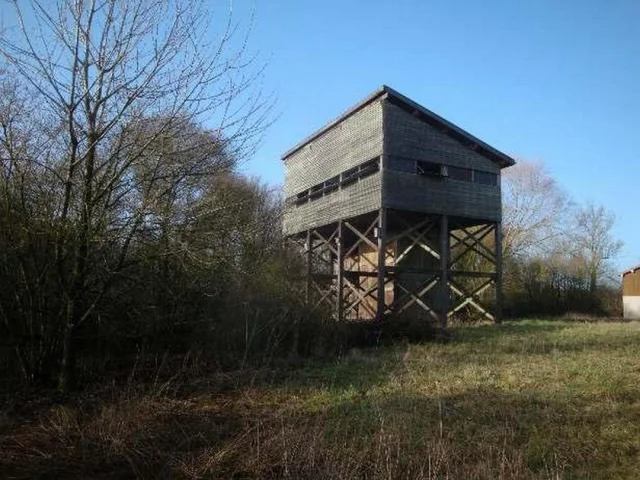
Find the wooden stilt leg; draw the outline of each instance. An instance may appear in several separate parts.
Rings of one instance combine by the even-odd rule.
[[[344,254],[345,250],[344,241],[344,230],[343,221],[339,220],[338,226],[337,247],[337,259],[336,284],[337,292],[336,299],[337,321],[344,321]]]
[[[385,285],[386,263],[386,247],[385,243],[386,237],[386,225],[387,221],[386,217],[387,213],[385,208],[381,208],[379,214],[378,222],[377,249],[377,303],[376,319],[378,322],[382,322],[385,310]]]
[[[311,235],[311,231],[309,228],[306,233],[306,242],[305,246],[306,252],[306,265],[307,269],[306,276],[307,274],[306,283],[306,289],[305,293],[306,299],[306,303],[309,304],[311,299],[312,269],[312,256],[313,252]]]
[[[449,269],[450,245],[449,236],[448,215],[442,215],[440,225],[440,302],[441,302],[439,314],[440,327],[446,331],[447,327],[448,314],[450,306],[449,275]]]
[[[495,223],[495,237],[496,279],[495,291],[496,295],[495,302],[495,323],[499,325],[502,321],[503,297],[503,263],[502,240],[502,226],[500,222]]]

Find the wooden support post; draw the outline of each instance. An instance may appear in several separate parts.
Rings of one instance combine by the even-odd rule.
[[[448,313],[450,308],[449,270],[450,246],[449,228],[448,215],[442,215],[440,220],[440,300],[441,302],[439,314],[440,327],[445,331],[447,328]]]
[[[495,290],[496,294],[495,303],[495,323],[500,324],[502,320],[503,296],[503,271],[502,232],[502,227],[501,222],[496,222],[495,227],[495,257],[496,279]]]
[[[345,253],[343,220],[341,219],[338,223],[337,248],[337,261],[336,284],[337,293],[336,299],[337,321],[344,321],[344,262]]]
[[[306,251],[306,265],[307,269],[306,276],[306,288],[305,295],[306,303],[310,304],[311,299],[312,281],[312,253],[313,255],[312,243],[311,230],[307,228],[306,237],[306,241],[305,245]]]
[[[385,207],[380,209],[378,220],[377,233],[377,251],[378,255],[377,266],[377,302],[376,319],[378,322],[382,322],[386,307],[385,292],[386,260],[386,236],[387,212]]]

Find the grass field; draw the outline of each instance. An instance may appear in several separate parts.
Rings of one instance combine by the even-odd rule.
[[[0,428],[0,466],[8,477],[57,477],[236,478],[638,478],[640,474],[640,323],[584,323],[569,321],[519,321],[502,325],[455,328],[448,343],[406,344],[379,349],[353,350],[338,361],[286,371],[264,371],[217,378],[195,375],[149,386],[83,396],[64,406],[47,406],[32,414],[29,423],[17,413],[17,404],[6,410]]]

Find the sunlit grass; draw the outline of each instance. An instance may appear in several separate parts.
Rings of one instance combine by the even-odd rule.
[[[42,471],[80,476],[107,474],[149,477],[332,478],[637,478],[640,467],[640,323],[587,323],[536,320],[507,323],[501,326],[460,327],[453,330],[450,343],[405,344],[377,349],[352,350],[334,362],[308,366],[225,393],[201,389],[188,394],[160,395],[151,392],[109,401],[89,413],[79,408],[52,409],[39,424],[17,428],[0,443],[8,454],[10,467],[19,472],[18,454],[30,461],[24,472]],[[47,448],[54,452],[56,444],[66,447],[47,457]]]

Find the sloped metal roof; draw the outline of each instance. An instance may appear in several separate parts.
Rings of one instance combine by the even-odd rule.
[[[414,114],[419,118],[442,132],[489,159],[499,164],[502,169],[516,164],[515,160],[450,122],[398,92],[390,87],[384,85],[363,100],[297,144],[282,155],[282,160],[286,160],[291,155],[368,104],[384,96],[398,105]]]
[[[625,275],[634,273],[639,270],[640,270],[640,265],[634,267],[623,272],[622,276],[626,276]]]

